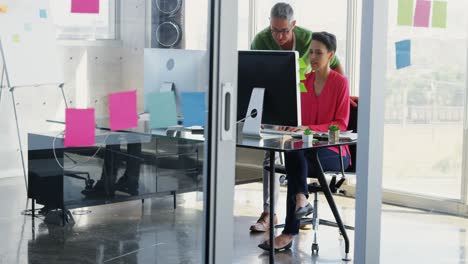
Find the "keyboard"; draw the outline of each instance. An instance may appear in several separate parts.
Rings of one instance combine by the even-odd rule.
[[[273,129],[261,129],[261,131],[260,132],[265,134],[280,135],[286,135],[294,137],[302,137],[303,132],[301,131],[294,132],[290,131],[285,131]]]

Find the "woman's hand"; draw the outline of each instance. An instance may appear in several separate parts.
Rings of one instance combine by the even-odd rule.
[[[284,131],[288,131],[293,132],[302,131],[308,128],[307,126],[295,127],[291,127],[281,126],[277,128],[279,129],[278,130]]]

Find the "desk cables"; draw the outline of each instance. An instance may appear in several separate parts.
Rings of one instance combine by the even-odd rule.
[[[54,137],[52,145],[53,152],[55,160],[60,168],[61,168],[65,170],[70,170],[78,167],[89,162],[91,159],[95,158],[101,149],[105,144],[107,140],[111,133],[107,133],[102,143],[100,143],[98,148],[94,154],[90,157],[84,161],[80,162],[78,162],[68,157],[74,164],[73,166],[66,168],[61,164],[57,157],[56,152],[56,146],[55,146],[57,138],[65,133],[65,129],[58,134]],[[68,155],[63,155],[66,156]]]

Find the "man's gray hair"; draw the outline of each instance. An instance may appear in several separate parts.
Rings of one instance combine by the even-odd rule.
[[[273,18],[277,18],[286,19],[290,22],[292,22],[294,19],[294,13],[293,9],[289,4],[282,2],[275,4],[272,8],[270,14],[270,19]]]

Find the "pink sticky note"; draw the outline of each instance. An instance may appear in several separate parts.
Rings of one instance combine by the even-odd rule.
[[[429,25],[430,12],[431,8],[431,3],[433,2],[426,0],[417,0],[416,4],[414,20],[414,26],[417,27],[428,27]]]
[[[136,90],[120,92],[109,94],[109,102],[110,124],[111,130],[121,130],[136,127],[138,126],[137,103]]]
[[[99,13],[99,0],[72,0],[71,8],[71,12],[74,13]]]
[[[80,109],[66,108],[66,120],[65,137],[64,144],[66,147],[70,147],[93,146],[95,143],[95,111],[93,108],[87,109]]]

